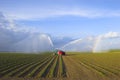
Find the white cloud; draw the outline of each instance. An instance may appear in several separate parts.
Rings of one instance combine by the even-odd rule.
[[[70,7],[64,6],[56,6],[58,7],[54,7],[44,8],[46,7],[40,8],[24,8],[24,12],[23,9],[19,9],[19,11],[15,10],[17,11],[14,11],[10,10],[12,11],[2,10],[5,12],[10,15],[8,16],[13,19],[20,20],[32,20],[43,19],[55,17],[68,16],[75,16],[79,17],[94,18],[109,17],[120,17],[120,10],[109,10],[105,9],[107,10],[97,9],[91,8],[93,9],[88,8],[72,7],[68,6]]]
[[[27,27],[23,27],[14,23],[15,22],[6,18],[8,17],[5,17],[1,12],[0,14],[0,51],[13,51],[28,52],[38,52],[47,50],[51,50],[53,46],[51,39],[47,34],[40,33],[39,34],[35,28],[35,30]]]
[[[39,28],[38,30],[36,27],[32,27],[28,26],[30,27],[27,26],[16,24],[14,20],[10,18],[6,15],[4,15],[1,11],[0,13],[0,27],[4,29],[16,32],[21,32],[25,33],[29,32],[27,33],[41,32]]]
[[[117,32],[109,32],[104,35],[103,36],[103,37],[108,38],[115,38],[120,37],[120,34]]]
[[[120,45],[119,47],[120,43],[120,33],[116,32],[108,32],[108,33],[97,36],[95,42],[94,43],[93,52],[96,52],[107,51],[111,49],[120,49]]]

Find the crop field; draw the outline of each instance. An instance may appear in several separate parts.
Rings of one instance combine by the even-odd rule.
[[[85,53],[83,54],[75,53],[77,54],[72,53],[67,56],[65,56],[63,57],[67,71],[67,77],[77,78],[80,80],[120,80],[120,53],[93,53],[89,54]]]
[[[0,80],[120,80],[120,53],[116,52],[118,53],[110,52],[112,53],[85,53],[71,52],[67,52],[65,56],[57,55],[53,55],[53,54],[49,52],[50,53],[38,54],[33,54],[7,53],[0,53]]]
[[[51,53],[47,54],[10,54],[4,53],[6,54],[2,53],[4,54],[0,54],[0,79],[4,79],[5,77],[5,79],[12,78],[16,80],[18,78],[35,78],[32,80],[36,79],[43,78],[57,78],[66,77],[66,73],[64,71],[64,66],[62,56],[55,55],[49,54]]]

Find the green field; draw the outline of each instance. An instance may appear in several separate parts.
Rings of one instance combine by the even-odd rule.
[[[55,55],[49,52],[50,53],[38,54],[32,54],[14,53],[0,53],[0,80],[120,80],[120,54],[119,52],[101,53],[87,53],[71,52],[67,52],[65,56]]]

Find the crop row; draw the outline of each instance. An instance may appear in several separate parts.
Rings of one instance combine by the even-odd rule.
[[[95,70],[96,72],[100,74],[109,78],[113,78],[117,79],[118,78],[119,80],[120,76],[120,72],[119,68],[116,67],[119,67],[119,64],[115,64],[120,62],[115,62],[113,61],[118,60],[119,59],[115,59],[118,57],[113,57],[112,55],[112,57],[108,55],[104,54],[95,54],[97,55],[94,54],[90,55],[92,54],[88,54],[84,55],[86,54],[82,54],[78,56],[73,58],[75,60],[82,65],[87,68]],[[109,60],[106,59],[107,57],[108,59]],[[112,61],[110,60],[114,60]]]
[[[53,78],[54,77],[66,77],[65,74],[66,74],[65,69],[65,67],[64,62],[61,55],[44,54],[38,55],[34,54],[36,55],[30,55],[32,56],[24,54],[20,55],[21,54],[17,55],[13,55],[13,58],[11,55],[13,54],[9,55],[4,54],[6,55],[4,56],[3,55],[3,53],[2,56],[0,55],[2,58],[1,60],[0,63],[1,67],[0,68],[0,77],[25,77],[29,78],[27,77],[31,78],[29,77],[35,78],[39,78],[44,77],[44,78],[48,77],[49,79],[49,77]],[[6,56],[7,61],[6,59],[5,61],[5,58],[2,57],[6,57],[5,56]]]

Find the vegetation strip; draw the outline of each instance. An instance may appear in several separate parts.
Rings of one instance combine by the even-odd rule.
[[[48,63],[40,72],[37,76],[38,77],[46,77],[46,76],[48,73],[52,64],[54,61],[56,57],[55,55]]]
[[[31,73],[35,68],[36,67],[38,66],[46,60],[52,56],[50,56],[46,58],[37,63],[30,66],[26,69],[20,74],[19,73],[19,77],[24,77],[28,76],[29,77]]]
[[[11,74],[8,74],[12,77],[13,76],[16,76],[26,68],[31,65],[35,63],[37,59],[34,60],[34,61],[26,63],[26,64],[22,66],[11,72]]]
[[[58,71],[56,69],[59,57],[58,55],[54,61],[53,65],[52,65],[48,75],[46,76],[51,78],[56,76],[58,75],[54,73]]]
[[[60,54],[60,72],[62,77],[67,77],[66,72],[66,68],[64,63],[63,60],[62,56]]]
[[[41,71],[46,65],[53,57],[51,57],[45,61],[38,66],[31,72],[31,76],[33,77],[37,77],[37,74],[38,76]]]
[[[118,74],[107,69],[102,67],[95,64],[90,64],[92,63],[85,62],[85,59],[83,63],[89,66],[98,71],[104,75],[108,76],[109,77],[112,75],[110,74],[120,77],[117,75]]]

